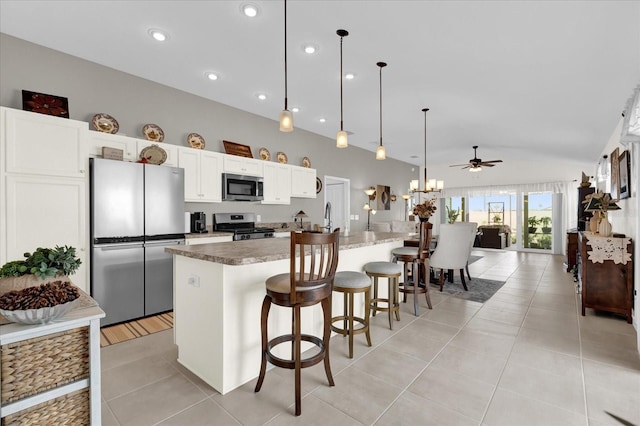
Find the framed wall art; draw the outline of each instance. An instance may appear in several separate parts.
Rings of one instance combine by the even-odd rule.
[[[65,118],[69,118],[68,98],[23,90],[22,91],[22,98],[23,110],[33,112],[60,117]]]
[[[619,158],[619,148],[615,148],[610,155],[610,162],[611,184],[610,192],[612,200],[616,200],[620,199],[620,181]]]
[[[377,185],[376,191],[377,197],[377,210],[390,210],[390,187],[382,185]]]
[[[623,151],[619,158],[619,167],[620,189],[620,199],[625,199],[631,197],[630,179],[631,167],[630,160],[630,156],[628,151]]]

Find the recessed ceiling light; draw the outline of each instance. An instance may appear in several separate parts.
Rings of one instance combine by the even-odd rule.
[[[292,110],[292,112],[297,112],[295,113],[299,112],[299,108],[297,107],[293,107]]]
[[[208,79],[214,81],[218,79],[219,77],[216,73],[212,72],[208,72],[204,74]]]
[[[350,80],[355,78],[355,74],[351,73],[346,73],[345,75],[345,79]]]
[[[262,100],[266,100],[267,97],[266,94],[262,93],[260,93],[256,95],[258,99]]]
[[[321,123],[325,123],[326,121],[326,119],[324,118],[320,118],[319,121]]]
[[[248,3],[241,6],[241,9],[244,15],[248,17],[256,17],[259,13],[259,9],[256,5],[249,3]]]
[[[313,44],[308,43],[302,46],[305,53],[309,54],[313,54],[317,52],[319,50],[318,46]]]
[[[168,39],[168,35],[164,32],[160,30],[156,29],[150,29],[148,32],[151,37],[158,41],[162,42],[167,40]]]

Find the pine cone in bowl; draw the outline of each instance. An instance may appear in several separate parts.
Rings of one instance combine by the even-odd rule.
[[[75,305],[75,301],[80,297],[80,293],[77,287],[68,282],[55,281],[36,286],[28,287],[24,289],[11,291],[0,296],[0,313],[11,321],[26,324],[35,324],[48,322],[61,316]]]

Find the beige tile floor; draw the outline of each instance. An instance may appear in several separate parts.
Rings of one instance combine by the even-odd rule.
[[[290,370],[274,369],[267,374],[261,393],[253,393],[255,380],[223,396],[176,363],[177,349],[172,343],[172,331],[166,331],[102,349],[102,417],[104,425],[363,425],[542,425],[621,425],[608,412],[632,424],[640,425],[640,356],[637,351],[635,329],[621,318],[588,310],[586,317],[582,317],[571,276],[564,272],[561,256],[500,251],[479,250],[473,253],[484,257],[471,265],[472,276],[506,280],[505,284],[493,298],[483,304],[461,300],[436,291],[432,292],[433,310],[427,310],[425,300],[421,298],[421,317],[414,317],[411,302],[402,306],[401,320],[389,331],[386,315],[377,315],[372,322],[373,347],[367,347],[362,336],[356,336],[354,360],[348,359],[347,340],[340,335],[331,340],[331,360],[336,386],[328,388],[322,364],[303,370],[303,396],[302,417],[293,416],[293,376]]]

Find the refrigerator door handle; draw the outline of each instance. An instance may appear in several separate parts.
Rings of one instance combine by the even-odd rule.
[[[94,245],[94,248],[107,251],[108,250],[116,250],[126,248],[139,247],[143,247],[143,243],[139,242],[133,242],[131,243],[118,243],[108,244]]]
[[[150,242],[146,242],[144,243],[145,247],[161,246],[174,245],[180,245],[184,244],[184,240],[180,239],[182,240],[167,240]]]

